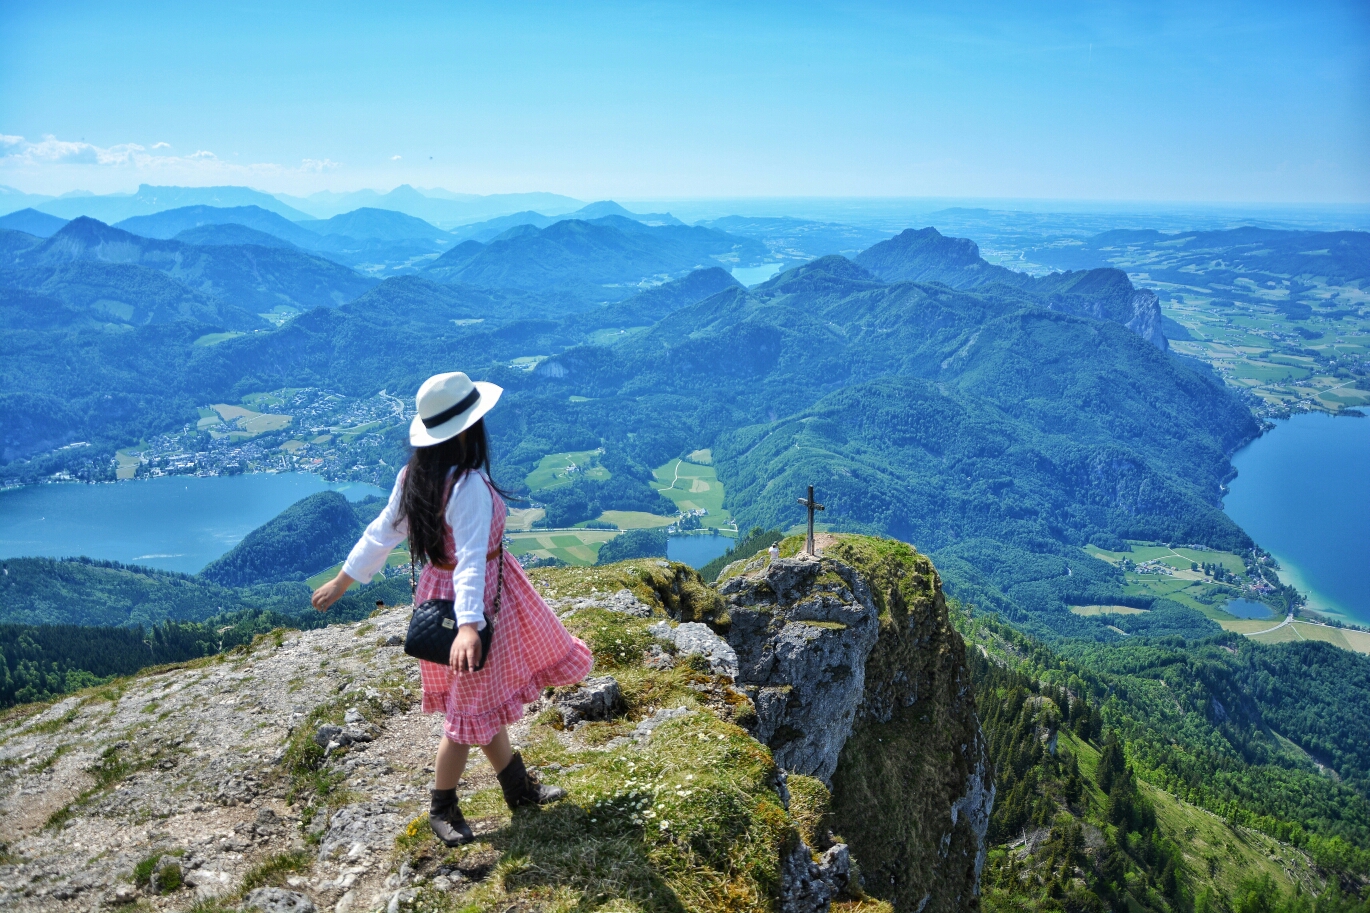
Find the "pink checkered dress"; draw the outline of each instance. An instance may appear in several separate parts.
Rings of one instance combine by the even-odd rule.
[[[467,745],[487,745],[500,728],[522,719],[525,705],[536,700],[544,688],[572,684],[583,679],[594,665],[590,648],[569,633],[534,588],[518,562],[510,555],[504,556],[503,593],[489,655],[481,671],[473,673],[452,673],[449,667],[420,660],[423,712],[444,712],[444,733],[451,742]],[[498,557],[502,544],[507,508],[491,485],[492,513],[485,579],[485,601],[487,613],[493,605],[498,579]],[[425,565],[416,588],[416,605],[430,599],[453,599],[452,568],[443,569]],[[455,554],[451,529],[447,531],[447,553]]]

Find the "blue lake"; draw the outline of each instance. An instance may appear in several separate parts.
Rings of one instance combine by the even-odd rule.
[[[385,496],[389,493],[374,486],[357,483],[331,483],[308,473],[282,473],[210,477],[171,477],[93,485],[72,483],[40,485],[0,491],[0,558],[24,556],[70,557],[87,556],[193,574],[237,544],[245,535],[303,497],[328,489],[338,490],[353,501],[371,494]]]
[[[674,536],[667,539],[667,557],[671,560],[686,564],[695,568],[699,568],[722,555],[738,541],[727,536],[691,535],[689,536]]]
[[[1221,607],[1224,611],[1238,618],[1249,619],[1259,619],[1276,618],[1270,607],[1262,603],[1242,598],[1230,601]]]
[[[783,264],[779,263],[772,263],[758,266],[732,269],[731,273],[734,278],[743,285],[749,287],[765,282],[781,271]]]
[[[1309,607],[1362,624],[1370,622],[1370,419],[1310,413],[1293,417],[1238,452],[1232,460],[1239,473],[1223,503],[1228,514],[1262,547],[1274,555],[1282,567],[1280,578],[1309,597]]]

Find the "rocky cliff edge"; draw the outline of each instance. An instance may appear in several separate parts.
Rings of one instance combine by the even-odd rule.
[[[820,560],[792,557],[735,566],[716,590],[681,565],[655,560],[534,572],[535,584],[596,655],[595,677],[580,687],[549,693],[510,734],[543,779],[569,788],[570,800],[510,817],[488,765],[476,758],[462,785],[462,802],[479,840],[453,851],[431,839],[424,818],[438,721],[419,714],[417,669],[400,648],[408,607],[380,609],[369,621],[308,632],[277,631],[228,654],[141,674],[46,705],[16,708],[0,720],[0,908],[8,910],[266,910],[275,913],[381,910],[519,910],[808,911],[947,910],[973,907],[993,789],[958,638],[948,623],[935,571],[907,545],[857,537],[829,539]]]

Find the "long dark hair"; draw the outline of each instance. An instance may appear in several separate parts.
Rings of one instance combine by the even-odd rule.
[[[445,538],[447,481],[452,469],[457,480],[472,470],[481,470],[490,477],[490,447],[483,417],[461,434],[435,445],[414,448],[409,459],[399,506],[399,516],[408,522],[410,554],[428,564],[446,565],[454,560],[447,550]]]

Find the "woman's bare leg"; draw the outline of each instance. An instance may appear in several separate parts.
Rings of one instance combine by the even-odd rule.
[[[493,770],[497,774],[505,769],[512,757],[512,752],[506,727],[501,727],[488,744],[481,747]]]
[[[438,790],[456,789],[468,760],[469,747],[465,745],[458,745],[444,736],[438,746],[435,763],[435,785]]]

